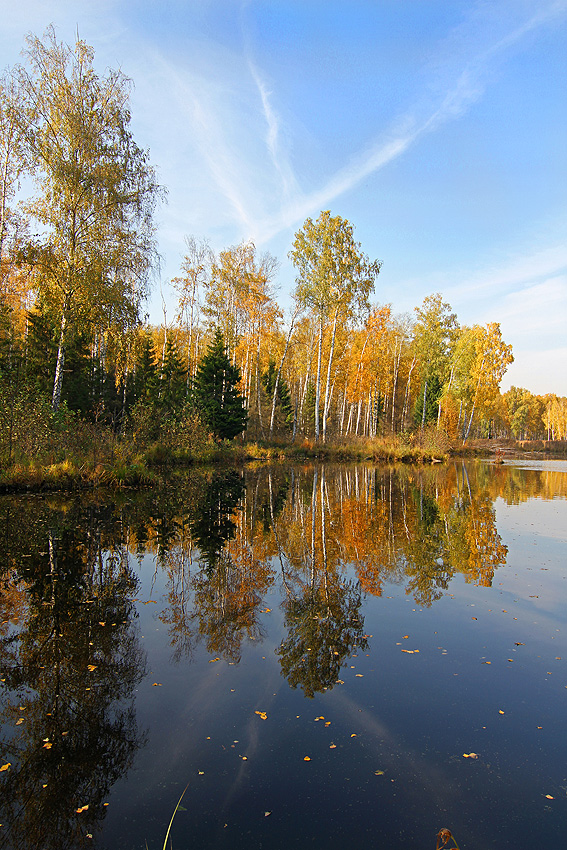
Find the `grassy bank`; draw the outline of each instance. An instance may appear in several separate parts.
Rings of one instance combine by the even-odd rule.
[[[31,490],[68,490],[101,487],[131,487],[160,485],[172,469],[204,464],[233,465],[276,460],[303,461],[355,461],[419,463],[441,462],[447,459],[452,450],[445,434],[433,430],[422,435],[391,436],[373,439],[360,438],[333,440],[323,443],[304,438],[288,442],[267,442],[215,441],[195,423],[182,434],[171,432],[152,442],[148,442],[135,433],[119,439],[105,428],[87,427],[82,423],[80,436],[77,432],[53,434],[47,450],[35,452],[33,457],[26,457],[23,453],[0,466],[0,491]]]
[[[102,487],[117,488],[125,487],[158,486],[164,482],[172,470],[197,465],[240,465],[251,462],[290,461],[330,461],[423,464],[443,462],[452,456],[511,455],[537,451],[546,455],[551,449],[544,443],[517,443],[513,441],[479,440],[466,446],[451,442],[445,433],[434,428],[412,434],[392,435],[372,439],[366,438],[332,439],[324,443],[302,437],[294,441],[268,442],[214,441],[197,422],[193,421],[180,426],[166,428],[157,440],[149,440],[147,434],[134,430],[119,438],[109,428],[80,422],[71,423],[73,427],[54,429],[43,448],[39,445],[29,457],[22,450],[0,465],[0,491],[76,490]],[[565,456],[565,443],[553,446],[554,456]]]

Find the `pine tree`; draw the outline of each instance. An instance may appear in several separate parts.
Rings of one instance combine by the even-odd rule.
[[[220,439],[232,439],[245,429],[248,418],[243,398],[236,387],[240,379],[240,371],[238,367],[231,364],[227,355],[222,333],[217,329],[213,340],[198,366],[195,382],[195,399],[205,425]]]
[[[186,370],[183,365],[175,341],[170,338],[166,341],[164,360],[160,384],[160,404],[171,413],[180,413],[184,405],[187,387]]]
[[[142,347],[135,366],[134,392],[135,399],[151,404],[154,403],[157,397],[158,373],[157,364],[154,347],[150,334],[146,333],[142,343]]]

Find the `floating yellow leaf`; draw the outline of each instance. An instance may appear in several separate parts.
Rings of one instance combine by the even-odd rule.
[[[85,805],[76,809],[76,813],[81,813],[87,810],[88,810],[89,806],[88,804]]]
[[[248,760],[246,756],[241,756],[242,760]]]
[[[357,734],[356,733],[352,733],[350,737],[352,738],[357,736]]]
[[[19,718],[16,722],[16,726],[23,724],[24,720],[23,718]]]
[[[162,683],[153,682],[152,687],[155,687],[162,686]]]
[[[326,721],[325,723],[325,727],[327,727],[331,725],[331,721]]]
[[[465,753],[463,753],[463,757],[466,758],[478,759],[478,755],[476,753],[472,752],[467,754]]]
[[[304,761],[309,761],[311,760],[309,756],[305,756],[304,759]]]
[[[380,775],[384,775],[385,772],[382,770],[377,770],[376,772],[375,770],[375,775],[380,776]]]
[[[262,711],[256,710],[255,713],[256,714],[262,718],[260,719],[266,720],[267,718],[267,713]]]
[[[409,635],[405,635],[404,637],[403,635],[403,639],[408,639],[409,637]]]
[[[355,677],[363,677],[363,674],[355,674]]]
[[[270,811],[266,811],[265,813],[264,811],[264,816],[266,817],[270,816],[272,812]]]
[[[337,747],[336,746],[333,742],[333,744],[331,744],[329,748],[333,749]]]
[[[546,798],[551,800],[555,798],[552,795],[546,794]]]
[[[319,716],[315,718],[315,722],[319,721],[320,720],[324,720],[324,716]]]
[[[53,744],[49,742],[48,742],[44,744],[43,743],[43,748],[49,749],[52,748]]]
[[[105,621],[99,621],[99,625],[101,626],[105,626],[106,625]]]
[[[207,663],[214,663],[221,660],[219,659],[221,658],[217,657],[213,659],[209,659],[209,662]]]
[[[499,714],[503,715],[505,712],[503,710],[499,710]]]
[[[199,770],[198,773],[200,775],[204,775],[204,771]]]
[[[90,672],[94,671],[97,667],[97,665],[89,664],[87,667],[87,668]]]
[[[9,762],[1,766],[0,767],[0,772],[6,771],[10,769],[11,765]]]

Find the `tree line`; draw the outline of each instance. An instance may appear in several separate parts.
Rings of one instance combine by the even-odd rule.
[[[79,40],[73,47],[59,42],[52,27],[40,38],[29,35],[22,65],[5,71],[0,84],[0,391],[9,414],[4,426],[11,433],[16,410],[70,411],[83,420],[107,424],[117,435],[143,420],[155,437],[162,422],[198,421],[219,438],[242,434],[251,439],[374,437],[436,427],[455,439],[483,436],[566,439],[567,398],[539,397],[517,387],[501,395],[500,380],[513,359],[511,347],[502,338],[498,322],[464,327],[440,294],[431,294],[408,316],[372,301],[381,264],[365,255],[349,221],[323,210],[315,221],[309,217],[295,235],[289,256],[296,270],[296,284],[286,316],[275,298],[278,260],[246,241],[215,253],[206,240],[187,236],[181,272],[171,283],[176,295],[175,317],[157,327],[146,324],[142,311],[158,261],[153,214],[164,193],[147,152],[136,144],[130,126],[130,81],[119,71],[96,72],[93,48]]]

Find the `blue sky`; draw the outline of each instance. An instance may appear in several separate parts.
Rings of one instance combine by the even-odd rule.
[[[567,0],[323,0],[175,0],[171,2],[112,0],[0,0],[0,66],[17,63],[27,31],[40,35],[51,22],[62,40],[73,42],[76,32],[95,48],[97,68],[120,67],[135,83],[132,101],[134,134],[139,144],[149,149],[169,199],[159,212],[159,245],[162,256],[161,287],[171,321],[175,302],[167,282],[179,272],[186,234],[208,238],[216,251],[248,238],[280,260],[278,301],[287,306],[295,274],[287,256],[294,234],[307,216],[316,217],[323,208],[349,219],[366,254],[384,262],[376,287],[376,302],[391,303],[394,313],[410,312],[429,294],[440,291],[464,324],[498,321],[516,357],[501,386],[522,385],[533,392],[567,394]],[[152,322],[163,319],[159,279],[148,308]]]

